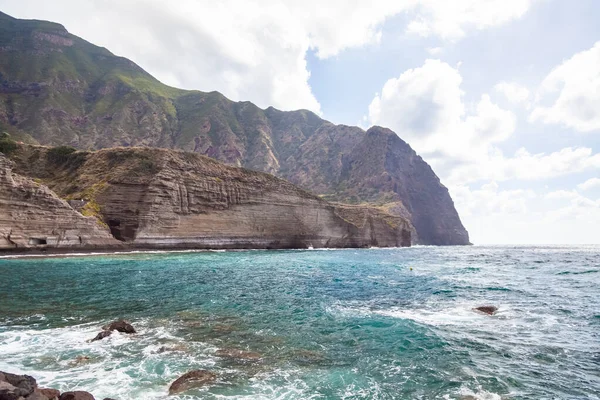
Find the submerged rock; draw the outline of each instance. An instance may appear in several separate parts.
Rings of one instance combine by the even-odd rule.
[[[326,357],[320,352],[312,350],[298,349],[293,352],[291,357],[293,361],[302,364],[318,364],[323,363],[328,361]]]
[[[95,400],[95,399],[91,393],[83,391],[72,391],[70,392],[66,392],[61,395],[59,399],[60,400]]]
[[[161,346],[157,351],[157,353],[172,352],[186,352],[190,349],[187,345],[183,344],[174,344],[176,345],[168,346]]]
[[[220,333],[230,333],[236,330],[237,330],[233,325],[225,324],[217,324],[212,327],[212,331]]]
[[[91,361],[91,357],[89,356],[83,355],[79,355],[69,363],[70,368],[71,367],[75,367],[80,365],[89,363]]]
[[[116,330],[119,332],[125,333],[129,334],[136,333],[136,331],[132,325],[131,324],[131,323],[125,320],[119,320],[111,323],[103,327],[103,330],[113,331]]]
[[[215,381],[217,377],[215,373],[205,370],[195,370],[187,373],[183,375],[179,378],[173,382],[169,388],[169,394],[175,394],[183,392],[193,388],[201,387],[211,383]]]
[[[474,310],[490,315],[494,315],[498,308],[494,306],[488,306],[490,305],[486,306],[482,306],[474,308]]]
[[[108,330],[103,330],[103,331],[97,334],[91,341],[92,342],[104,339],[112,334],[112,331]]]
[[[216,356],[224,358],[244,360],[257,360],[262,358],[261,354],[256,352],[246,351],[237,349],[228,348],[224,349],[218,349],[215,353]]]

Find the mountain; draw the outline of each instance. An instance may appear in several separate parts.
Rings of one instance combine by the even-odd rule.
[[[18,250],[32,248],[106,248],[277,248],[399,246],[410,246],[413,229],[409,221],[373,207],[333,204],[269,174],[226,165],[208,157],[186,152],[154,148],[119,148],[88,152],[66,147],[52,148],[28,145],[16,145],[8,149],[2,145],[0,155],[0,250]]]
[[[132,62],[71,34],[61,25],[44,21],[19,20],[0,13],[0,128],[24,142],[55,146],[70,145],[80,149],[99,149],[120,146],[146,146],[179,149],[203,154],[229,164],[269,173],[287,180],[328,200],[356,204],[369,203],[410,219],[417,232],[416,243],[442,245],[469,244],[469,239],[447,190],[426,162],[392,131],[377,126],[365,131],[357,127],[333,124],[306,110],[283,112],[271,107],[264,110],[249,102],[234,102],[219,93],[182,90],[166,86]]]

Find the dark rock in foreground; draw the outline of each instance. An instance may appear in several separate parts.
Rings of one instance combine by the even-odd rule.
[[[215,381],[217,377],[215,373],[205,370],[195,370],[187,373],[183,375],[171,384],[169,390],[169,394],[177,394],[188,390],[194,388],[202,387]]]
[[[72,391],[70,392],[66,392],[62,394],[61,395],[59,400],[95,400],[95,398],[90,393],[83,391]]]
[[[482,306],[474,308],[474,310],[490,315],[494,315],[498,309],[497,307],[493,306]]]
[[[38,392],[49,400],[56,400],[60,398],[60,391],[56,389],[46,388],[40,388],[42,389],[38,389]]]
[[[18,399],[35,400],[49,400],[49,398],[45,396],[38,391],[37,390],[28,396],[23,398],[24,397],[22,397]],[[0,399],[2,399],[2,395],[0,393]]]
[[[84,391],[70,391],[61,394],[59,390],[48,388],[38,388],[36,380],[32,377],[28,375],[18,375],[0,371],[0,400],[95,400],[93,395]],[[113,399],[104,399],[111,400]]]
[[[15,399],[22,397],[26,398],[32,394],[37,387],[36,379],[28,375],[18,375],[4,372],[0,372],[0,399],[7,400],[14,398]]]

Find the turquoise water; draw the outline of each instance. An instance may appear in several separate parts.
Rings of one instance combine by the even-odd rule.
[[[269,251],[138,254],[60,258],[0,259],[0,370],[32,374],[40,383],[64,390],[76,388],[92,392],[97,398],[138,399],[163,399],[171,382],[187,370],[202,368],[220,375],[215,385],[171,399],[473,399],[598,399],[600,391],[600,247],[469,247],[310,251]],[[103,324],[120,317],[129,319],[139,332],[135,335],[116,334],[101,341],[89,343]],[[257,351],[263,356],[257,363],[220,359],[213,354],[221,347]],[[488,316],[472,311],[472,307],[487,304],[499,306],[498,315]]]

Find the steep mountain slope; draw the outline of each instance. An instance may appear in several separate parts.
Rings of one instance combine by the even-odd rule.
[[[192,153],[154,148],[126,148],[106,149],[95,152],[77,151],[67,147],[51,148],[21,144],[9,153],[14,165],[8,164],[0,152],[0,243],[0,247],[38,245],[55,244],[55,237],[69,236],[55,231],[61,229],[75,237],[103,234],[108,248],[117,245],[150,248],[277,248],[399,246],[410,246],[413,228],[407,220],[372,207],[332,204],[285,181],[265,173],[229,166],[207,157]],[[10,242],[17,232],[22,240]],[[39,183],[23,176],[36,178]],[[56,194],[70,202],[59,199]]]
[[[180,149],[200,153],[229,164],[271,173],[331,200],[358,204],[367,202],[386,207],[390,212],[410,218],[417,231],[419,244],[468,244],[468,233],[462,225],[448,192],[428,165],[409,146],[390,130],[375,126],[366,132],[360,128],[333,124],[306,110],[283,112],[271,107],[263,110],[249,102],[232,102],[217,92],[186,91],[169,87],[161,83],[132,62],[70,34],[60,25],[48,22],[19,20],[0,13],[0,127],[26,142],[54,145],[71,145],[81,149],[97,149],[119,146],[149,146]]]

